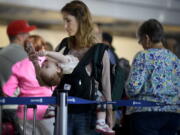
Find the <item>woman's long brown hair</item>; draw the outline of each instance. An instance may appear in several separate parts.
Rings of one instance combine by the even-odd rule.
[[[76,49],[84,48],[86,47],[90,47],[95,43],[96,39],[94,34],[93,25],[93,24],[90,12],[86,4],[81,1],[76,0],[66,4],[61,10],[61,12],[65,12],[73,16],[77,19],[79,25],[78,30],[75,36],[70,38],[70,47],[72,47]]]

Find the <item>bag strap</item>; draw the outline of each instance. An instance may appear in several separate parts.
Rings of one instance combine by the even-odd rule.
[[[108,46],[101,43],[99,43],[94,45],[86,52],[86,53],[82,59],[81,59],[79,63],[74,70],[75,73],[79,68],[80,70],[82,66],[83,67],[87,65],[91,62],[92,64],[92,76],[97,80],[99,75],[101,74],[98,74],[102,72],[102,59],[104,55],[104,51],[109,48]]]
[[[79,62],[78,64],[73,71],[73,73],[78,71],[82,69],[81,68],[86,66],[87,65],[91,62],[93,61],[93,57],[95,49],[95,45],[93,46],[87,51],[83,57]]]
[[[69,38],[69,37],[65,38],[61,41],[61,43],[56,47],[55,51],[58,52],[62,49],[65,48],[63,53],[64,55],[68,54],[69,50],[68,44],[69,40],[68,42]]]
[[[99,83],[101,80],[103,66],[102,61],[104,54],[105,50],[108,50],[109,48],[109,46],[102,43],[98,43],[100,44],[97,44],[95,50],[92,65],[93,63],[93,71],[92,69],[94,77]]]
[[[86,52],[86,53],[82,59],[80,61],[76,67],[73,71],[73,73],[78,71],[82,69],[80,68],[83,67],[87,65],[91,62],[92,64],[92,76],[98,81],[102,80],[101,79],[103,65],[102,64],[102,59],[104,55],[105,50],[109,49],[110,48],[109,46],[102,43],[98,43],[94,45]],[[63,53],[64,55],[68,54],[69,50],[68,46],[68,42],[69,38],[64,38],[60,44],[56,49],[56,51],[60,51],[61,49],[65,48]]]

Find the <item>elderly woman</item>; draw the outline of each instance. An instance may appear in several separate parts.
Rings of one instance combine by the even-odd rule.
[[[175,135],[180,122],[180,108],[178,105],[174,105],[180,100],[180,60],[169,50],[165,48],[165,44],[163,27],[158,21],[154,19],[150,19],[142,24],[138,30],[139,43],[144,47],[144,51],[137,53],[133,61],[132,66],[126,86],[126,92],[130,99],[136,100],[140,100],[151,101],[170,104],[171,105],[148,107],[128,107],[127,112],[130,116],[130,127],[131,135]]]

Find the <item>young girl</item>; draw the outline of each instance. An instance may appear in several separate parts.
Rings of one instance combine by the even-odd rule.
[[[8,80],[3,86],[3,91],[4,95],[12,97],[17,88],[19,88],[20,92],[18,96],[21,97],[47,97],[51,96],[53,91],[48,87],[40,86],[36,78],[36,75],[34,67],[32,63],[29,58],[25,58],[12,66],[12,73]],[[48,107],[47,105],[37,105],[36,120],[36,128],[35,130],[37,135],[53,135],[54,125],[53,127],[54,119],[55,118],[48,119],[44,119],[44,115]],[[33,35],[28,37],[28,41],[31,41],[33,50],[39,52],[37,51],[43,50],[45,41],[39,36],[37,35]],[[32,134],[33,122],[33,111],[30,107],[27,110],[27,117],[26,128],[27,126],[26,133],[27,135],[31,135]],[[19,122],[21,128],[23,128],[24,110],[24,105],[19,105],[17,110],[17,114]],[[46,57],[38,57],[35,59],[40,59],[37,62],[38,65],[41,65],[45,58]]]

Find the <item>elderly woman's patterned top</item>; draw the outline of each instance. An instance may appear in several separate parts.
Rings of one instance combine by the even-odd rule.
[[[152,101],[171,104],[180,103],[180,59],[179,59],[170,51],[166,49],[161,49],[154,48],[146,50],[137,53],[133,61],[131,70],[126,85],[126,93],[129,97],[130,99]],[[157,112],[179,112],[180,114],[180,106],[175,105],[171,105],[169,106],[147,107],[128,107],[127,110],[127,114],[130,114],[134,112],[148,112],[152,111]]]

